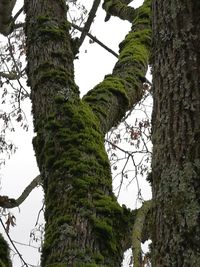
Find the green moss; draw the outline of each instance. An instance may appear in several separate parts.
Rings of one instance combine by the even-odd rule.
[[[41,82],[52,80],[66,84],[66,80],[67,82],[69,77],[67,72],[65,71],[67,70],[50,69],[52,70],[46,70],[42,72],[42,75],[40,81]]]
[[[37,17],[37,22],[40,24],[42,24],[50,20],[50,17],[47,15],[41,15]]]
[[[53,102],[56,106],[56,110],[52,109],[48,116],[42,121],[43,127],[34,142],[40,159],[40,166],[45,166],[47,177],[44,182],[44,189],[47,200],[45,217],[47,222],[45,234],[45,243],[43,249],[43,255],[50,255],[52,248],[56,248],[62,245],[63,240],[69,240],[69,244],[76,244],[75,248],[68,248],[62,251],[62,257],[70,258],[73,254],[83,261],[83,267],[87,263],[99,266],[105,261],[108,254],[115,255],[116,251],[120,251],[120,247],[117,241],[119,235],[113,232],[115,216],[122,217],[122,208],[117,204],[116,199],[112,196],[112,183],[108,158],[104,146],[104,139],[99,127],[99,122],[87,103],[78,100],[75,106],[70,102],[61,102],[57,103]],[[77,244],[75,241],[79,231],[76,227],[76,221],[79,216],[83,220],[87,221],[95,235],[95,237],[102,246],[101,255],[94,256],[93,252],[85,253],[89,258],[85,259],[84,252],[77,251]],[[50,256],[51,262],[56,261],[56,255],[57,251]],[[116,86],[121,86],[120,81],[116,81]],[[105,192],[110,195],[111,196],[104,196]],[[92,218],[95,213],[96,218]],[[46,141],[41,142],[42,138]],[[110,78],[108,78],[108,83],[110,82]],[[113,94],[110,90],[109,94]],[[104,239],[106,240],[104,245]]]
[[[95,194],[94,197],[95,198],[94,203],[96,208],[99,213],[106,214],[122,214],[122,209],[119,204],[118,204],[116,199],[114,199],[114,197],[103,195]]]
[[[39,30],[39,34],[42,36],[48,35],[49,37],[57,39],[57,38],[59,39],[63,39],[66,35],[65,30],[62,30],[58,28],[47,28],[45,29],[41,29]]]
[[[129,100],[125,89],[125,84],[124,79],[118,78],[120,77],[107,76],[103,82],[98,85],[92,90],[87,95],[84,99],[86,99],[89,103],[89,101],[93,101],[95,98],[95,101],[107,102],[110,100],[110,96],[113,94],[116,95],[120,95],[122,98],[126,103],[128,105]]]
[[[109,240],[111,240],[113,235],[113,229],[112,227],[106,219],[101,218],[97,218],[93,217],[93,221],[94,227],[96,233],[101,239],[103,238]]]
[[[42,15],[37,17],[37,25],[38,29],[37,34],[43,38],[47,36],[49,37],[47,38],[56,38],[61,40],[66,38],[66,31],[69,27],[68,25],[64,23],[62,24],[58,24],[58,22],[50,17],[49,15]]]
[[[121,52],[119,57],[119,61],[128,60],[129,60],[139,63],[137,64],[142,64],[146,68],[149,56],[149,50],[151,39],[151,33],[150,29],[145,29],[135,32],[130,32],[125,39],[120,45]]]
[[[104,256],[100,253],[99,252],[94,254],[94,258],[96,263],[99,264],[104,262]]]

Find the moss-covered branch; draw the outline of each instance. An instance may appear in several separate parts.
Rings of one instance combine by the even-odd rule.
[[[152,200],[148,200],[150,201],[145,201],[140,209],[138,210],[134,224],[132,234],[132,247],[133,255],[134,267],[140,267],[141,265],[141,249],[142,235],[145,228],[145,225],[144,225],[146,222],[147,214],[151,208],[152,206]]]
[[[119,59],[114,68],[112,74],[105,77],[104,81],[97,85],[93,90],[89,91],[83,99],[89,104],[99,119],[100,121],[102,131],[105,133],[112,127],[118,123],[129,109],[141,99],[143,95],[143,88],[142,83],[147,70],[150,52],[151,36],[151,25],[150,18],[151,20],[150,6],[151,2],[150,0],[146,0],[142,6],[135,10],[135,19],[132,25],[132,29],[120,45],[120,52]]]
[[[19,76],[16,72],[10,72],[8,73],[4,72],[0,72],[0,77],[5,78],[11,80],[16,80],[20,77]]]
[[[17,207],[22,204],[24,200],[28,197],[32,190],[39,185],[40,185],[41,181],[41,178],[39,174],[38,176],[34,178],[32,182],[28,185],[18,199],[14,199],[10,198],[7,196],[0,196],[0,207],[9,209]]]
[[[105,0],[103,4],[103,7],[107,13],[107,15],[105,19],[105,21],[108,21],[111,15],[116,16],[123,20],[127,20],[131,22],[131,24],[134,16],[135,16],[135,12],[134,8],[127,6],[132,0]]]

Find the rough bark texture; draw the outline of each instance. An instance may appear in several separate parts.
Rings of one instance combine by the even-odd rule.
[[[122,118],[133,103],[142,97],[142,86],[141,77],[145,76],[148,62],[150,39],[150,26],[149,19],[150,15],[149,0],[137,13],[138,22],[134,22],[135,27],[122,45],[119,61],[114,69],[114,76],[107,77],[104,82],[91,91],[82,101],[79,97],[79,91],[74,82],[73,56],[73,43],[69,35],[69,25],[66,19],[67,10],[65,1],[41,0],[25,0],[27,48],[27,65],[28,82],[31,87],[31,95],[33,106],[34,126],[37,134],[33,141],[37,159],[43,181],[46,208],[45,217],[46,222],[45,239],[42,255],[42,266],[48,267],[75,266],[121,266],[124,249],[131,245],[131,227],[134,217],[132,213],[124,207],[120,207],[112,192],[112,181],[109,163],[104,146],[104,133]],[[123,64],[128,70],[122,72]],[[141,32],[143,37],[138,37]],[[113,116],[108,115],[111,111]]]
[[[154,217],[155,221],[153,235],[153,266],[180,267],[199,266],[200,258],[200,92],[199,88],[200,84],[200,37],[199,33],[200,21],[200,2],[195,0],[154,0],[153,3],[153,80],[154,87],[153,92],[154,98],[153,119],[153,160],[152,164],[153,184],[153,196],[155,203]]]

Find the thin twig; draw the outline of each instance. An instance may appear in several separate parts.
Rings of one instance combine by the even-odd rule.
[[[28,267],[28,265],[25,261],[17,248],[14,243],[9,234],[6,230],[6,227],[5,227],[3,222],[1,218],[0,217],[0,222],[9,240],[16,252],[20,258],[24,265],[24,266]]]
[[[39,210],[38,215],[36,220],[35,227],[37,226],[41,212],[45,210],[44,209],[45,203],[43,202],[42,208]]]
[[[85,34],[92,40],[98,44],[106,50],[113,55],[118,58],[118,54],[111,49],[100,41],[95,37],[91,34],[89,33]],[[83,30],[83,28],[76,25],[72,23],[71,22],[71,26],[78,30],[82,32]]]
[[[13,24],[22,12],[23,12],[24,8],[23,6],[22,8],[20,8],[18,12],[14,15],[13,20]]]

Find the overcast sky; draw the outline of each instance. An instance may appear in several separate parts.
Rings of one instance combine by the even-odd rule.
[[[16,129],[15,133],[10,134],[9,137],[14,140],[15,143],[18,148],[16,153],[12,155],[11,159],[6,161],[6,165],[2,167],[0,171],[1,177],[1,195],[8,195],[9,197],[16,198],[21,194],[24,189],[39,173],[34,155],[34,152],[32,148],[32,140],[33,134],[31,116],[31,103],[27,100],[24,104],[26,111],[28,115],[29,127],[28,133],[19,128]],[[111,73],[113,67],[116,61],[115,57],[96,44],[89,44],[88,39],[87,38],[81,49],[79,60],[75,60],[75,67],[76,81],[79,86],[82,95],[95,86],[98,82],[102,81],[105,75]],[[42,207],[43,197],[41,188],[37,188],[32,192],[28,198],[20,207],[20,209],[16,209],[10,210],[16,218],[16,226],[10,230],[10,237],[17,242],[28,244],[30,243],[30,232],[34,227],[37,217],[39,211]],[[109,22],[105,23],[104,24],[105,12],[100,8],[96,17],[94,25],[92,27],[92,34],[99,38],[104,43],[118,53],[118,44],[124,37],[130,28],[130,24],[115,18],[111,18]],[[39,266],[39,257],[38,250],[18,244],[16,244],[25,261],[35,266]],[[124,185],[120,199],[120,203],[126,203],[129,207],[134,208],[136,207],[136,199],[133,195],[138,193],[134,183],[127,189]],[[13,267],[21,267],[22,265],[17,255],[16,257],[15,255]],[[147,200],[150,196],[150,189],[143,189],[143,195]],[[140,5],[143,1],[139,0],[135,0],[133,4],[136,7]],[[92,0],[84,1],[87,8],[91,7]],[[21,7],[22,1],[18,1],[18,6]],[[33,242],[31,244],[37,247],[37,243]],[[4,232],[1,226],[0,228],[0,232]],[[123,266],[128,266],[127,263]]]

